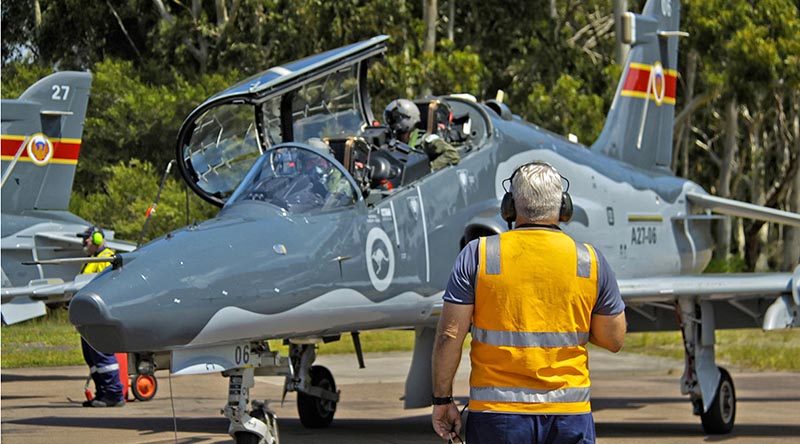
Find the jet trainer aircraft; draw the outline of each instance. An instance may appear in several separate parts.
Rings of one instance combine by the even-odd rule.
[[[83,262],[66,262],[61,265],[39,265],[35,267],[23,265],[25,261],[36,261],[83,256],[81,239],[75,236],[92,224],[68,211],[70,197],[81,145],[81,139],[91,84],[91,73],[62,71],[43,78],[30,87],[16,100],[2,100],[2,237],[0,241],[2,252],[2,317],[5,324],[12,324],[45,314],[45,302],[65,301],[95,275],[76,276]],[[132,251],[133,245],[112,241],[114,232],[106,232],[107,244],[119,251]]]
[[[599,248],[617,272],[631,331],[682,329],[686,356],[681,385],[708,433],[726,433],[734,426],[736,402],[731,376],[714,363],[714,328],[756,327],[771,329],[797,326],[799,268],[795,273],[700,275],[712,255],[711,211],[800,226],[800,215],[708,195],[699,185],[671,174],[670,165],[676,89],[679,1],[648,1],[642,14],[626,15],[626,36],[632,47],[601,137],[588,149],[522,120],[501,103],[491,100],[481,103],[463,94],[417,101],[422,117],[421,130],[440,134],[461,150],[460,164],[431,172],[428,157],[394,141],[385,127],[376,126],[367,88],[368,64],[385,52],[386,35],[270,69],[209,98],[188,116],[178,135],[177,160],[182,176],[196,193],[222,208],[216,218],[175,231],[119,258],[73,298],[69,319],[92,345],[101,350],[137,352],[139,369],[169,368],[176,375],[218,372],[229,379],[229,400],[224,410],[236,443],[276,442],[274,417],[258,402],[249,403],[255,375],[284,375],[286,391],[296,391],[300,420],[310,428],[330,425],[340,398],[331,371],[314,364],[316,345],[352,333],[359,361],[363,362],[357,332],[370,329],[415,328],[416,340],[404,401],[407,408],[429,406],[431,389],[430,355],[443,292],[454,259],[466,241],[495,234],[508,229],[500,216],[501,183],[518,165],[535,160],[548,161],[570,180],[576,215],[562,228],[573,237]],[[266,339],[286,339],[290,355],[284,358],[269,349]],[[325,139],[333,151],[323,152],[306,143],[311,138]]]

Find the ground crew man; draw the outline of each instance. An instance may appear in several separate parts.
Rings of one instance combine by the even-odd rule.
[[[412,101],[405,99],[396,99],[387,106],[384,112],[384,120],[392,131],[394,137],[413,148],[422,150],[429,156],[431,169],[435,171],[450,165],[457,165],[461,157],[458,150],[435,133],[426,134],[415,126],[420,122],[420,113],[418,108]]]
[[[120,370],[118,362],[114,354],[100,352],[91,347],[85,339],[81,337],[81,343],[84,360],[90,369],[90,373],[96,389],[94,398],[83,403],[83,407],[122,407],[125,403],[123,389],[120,379]],[[78,235],[83,239],[84,250],[90,257],[112,258],[115,254],[114,250],[106,246],[104,234],[100,228],[93,226]],[[81,274],[99,273],[112,264],[110,262],[86,263],[81,270]]]
[[[571,211],[571,198],[562,189],[562,178],[552,166],[541,161],[520,166],[504,184],[511,183],[502,204],[504,220],[515,222],[515,229],[496,236],[484,237],[470,242],[458,256],[443,297],[445,302],[438,326],[433,355],[433,428],[442,439],[454,439],[461,427],[460,417],[452,398],[452,385],[461,355],[462,344],[471,323],[472,334],[469,414],[465,439],[470,443],[595,443],[594,423],[591,412],[587,341],[616,353],[621,349],[626,328],[623,303],[613,271],[600,253],[590,245],[575,241],[559,229],[557,222],[567,220]]]

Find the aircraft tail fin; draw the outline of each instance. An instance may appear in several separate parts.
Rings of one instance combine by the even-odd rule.
[[[617,90],[601,134],[591,149],[644,169],[669,171],[671,167],[672,148],[677,79],[677,63],[680,16],[680,2],[676,0],[648,0],[641,14],[627,13],[623,16],[622,39],[631,46]]]
[[[32,209],[51,210],[67,210],[79,154],[92,77],[89,72],[58,72],[39,80],[27,89],[17,100],[2,100],[2,212]]]

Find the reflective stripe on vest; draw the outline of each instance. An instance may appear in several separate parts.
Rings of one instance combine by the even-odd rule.
[[[472,387],[470,390],[470,401],[489,401],[506,402],[529,403],[559,403],[588,402],[590,398],[590,388],[588,387],[557,389],[549,391],[509,387]]]
[[[471,359],[472,369],[470,380],[471,391],[470,408],[475,411],[541,414],[577,414],[591,412],[587,345],[590,335],[591,313],[597,298],[597,263],[595,251],[587,244],[576,242],[563,232],[543,229],[529,230],[514,230],[495,236],[481,238],[479,245],[479,261],[475,284],[475,303],[473,315]]]
[[[471,331],[473,338],[477,341],[487,344],[498,346],[521,347],[563,347],[584,345],[588,342],[589,336],[589,332],[521,332],[486,330],[473,326]]]

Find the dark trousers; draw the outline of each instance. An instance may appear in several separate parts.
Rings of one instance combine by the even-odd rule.
[[[86,363],[90,368],[91,376],[94,382],[96,390],[95,396],[98,400],[119,401],[124,398],[123,389],[120,379],[119,366],[118,362],[114,354],[103,353],[95,350],[81,337],[81,345],[84,359]],[[127,372],[127,368],[122,370]]]
[[[592,414],[566,415],[535,415],[477,412],[470,412],[467,419],[466,432],[466,442],[470,444],[576,444],[595,443],[595,428]]]

